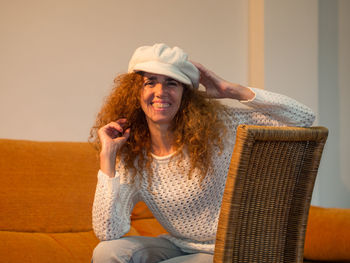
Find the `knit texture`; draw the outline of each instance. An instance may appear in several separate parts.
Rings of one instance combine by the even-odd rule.
[[[133,207],[139,200],[143,200],[163,227],[168,231],[169,235],[162,235],[186,252],[202,252],[213,253],[222,198],[235,140],[237,126],[241,124],[280,126],[300,126],[304,127],[311,126],[315,117],[309,108],[286,96],[258,89],[251,89],[256,93],[255,99],[241,103],[249,107],[248,109],[226,107],[221,116],[227,127],[227,140],[223,153],[217,148],[213,148],[212,159],[212,166],[200,185],[200,174],[198,170],[194,170],[191,179],[187,178],[190,167],[190,162],[186,148],[182,149],[182,153],[174,153],[168,156],[160,157],[153,155],[153,160],[151,168],[153,172],[152,184],[149,188],[147,181],[147,173],[143,172],[142,181],[131,184],[126,181],[127,173],[122,164],[118,167],[115,178],[110,178],[101,171],[98,172],[98,180],[93,208],[93,229],[100,240],[116,239],[127,233],[130,227],[130,216]]]

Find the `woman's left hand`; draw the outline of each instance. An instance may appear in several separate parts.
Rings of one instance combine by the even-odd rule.
[[[255,94],[248,88],[241,85],[229,82],[223,79],[217,75],[213,72],[206,68],[202,64],[192,61],[190,62],[197,67],[200,72],[200,83],[205,87],[207,96],[211,98],[217,98],[215,99],[225,98],[229,98],[239,100],[248,100],[253,98]]]

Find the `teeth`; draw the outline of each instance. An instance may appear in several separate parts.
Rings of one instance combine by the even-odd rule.
[[[153,103],[153,105],[152,103],[153,107],[160,108],[166,108],[170,106],[170,104],[168,103]]]

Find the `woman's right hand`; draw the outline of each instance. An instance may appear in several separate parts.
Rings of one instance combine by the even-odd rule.
[[[127,119],[120,119],[116,121],[108,123],[108,124],[102,127],[98,130],[98,134],[100,141],[101,145],[100,160],[100,169],[106,174],[110,177],[114,177],[115,173],[116,155],[119,150],[126,142],[130,135],[130,128],[126,127],[127,123]]]

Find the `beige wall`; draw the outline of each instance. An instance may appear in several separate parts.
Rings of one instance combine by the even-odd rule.
[[[67,141],[86,141],[92,124],[104,97],[108,94],[116,74],[126,71],[128,61],[134,49],[140,45],[162,42],[183,47],[193,59],[203,63],[223,77],[242,84],[251,84],[288,95],[310,106],[318,115],[317,123],[330,127],[330,137],[321,166],[312,203],[320,205],[350,207],[349,144],[348,134],[350,109],[347,100],[349,96],[349,38],[349,0],[222,0],[218,1],[204,0],[185,0],[173,1],[167,0],[133,1],[109,0],[101,1],[65,0],[61,1],[43,0],[15,0],[0,2],[0,122],[0,138]],[[323,24],[336,26],[335,38],[327,37],[329,28]],[[329,18],[321,12],[328,12]]]
[[[349,28],[350,20],[348,16],[350,9],[349,1],[338,0],[334,1],[324,0],[319,0],[318,6],[319,12],[318,63],[319,115],[319,124],[329,128],[329,136],[325,149],[316,186],[316,192],[319,203],[325,206],[331,206],[350,207],[349,161],[350,159],[348,150],[346,146],[350,144],[349,135],[349,117],[350,109],[346,96],[349,95],[349,64],[350,52],[349,48],[350,34]]]
[[[318,15],[317,0],[286,0],[265,0],[265,64],[265,88],[277,92],[288,95],[309,106],[316,112],[318,111],[318,75],[317,71],[318,59],[317,47],[318,43]]]
[[[350,191],[350,140],[349,136],[350,132],[350,105],[349,101],[350,95],[350,73],[349,75],[350,67],[350,18],[349,14],[350,8],[350,1],[346,0],[340,0],[338,9],[339,11],[339,35],[338,33],[339,41],[339,55],[338,53],[339,61],[339,84],[340,92],[339,96],[340,104],[340,132],[339,141],[341,142],[340,147],[340,169],[342,181],[348,190]],[[348,198],[348,205],[350,208],[350,201]]]
[[[256,7],[260,8],[261,12],[253,11],[258,14],[263,14],[262,20],[264,25],[263,32],[263,45],[258,44],[263,53],[263,76],[260,76],[266,89],[288,95],[308,105],[318,114],[315,125],[322,125],[329,128],[329,135],[316,182],[312,204],[333,207],[350,207],[350,155],[349,148],[350,144],[349,135],[350,123],[349,119],[350,107],[348,101],[349,95],[350,47],[350,20],[348,15],[350,11],[350,2],[346,0],[250,0],[250,4],[254,3]]]
[[[0,138],[17,138],[39,140],[53,140],[86,141],[95,117],[103,99],[110,89],[115,75],[126,71],[128,61],[135,48],[141,45],[163,42],[184,48],[192,58],[206,65],[224,77],[247,85],[247,58],[248,54],[247,17],[247,4],[245,0],[226,1],[180,0],[175,2],[170,0],[128,1],[115,0],[96,1],[74,0],[50,1],[44,0],[15,0],[0,2],[0,35],[1,39],[0,60],[0,117],[1,123]]]

